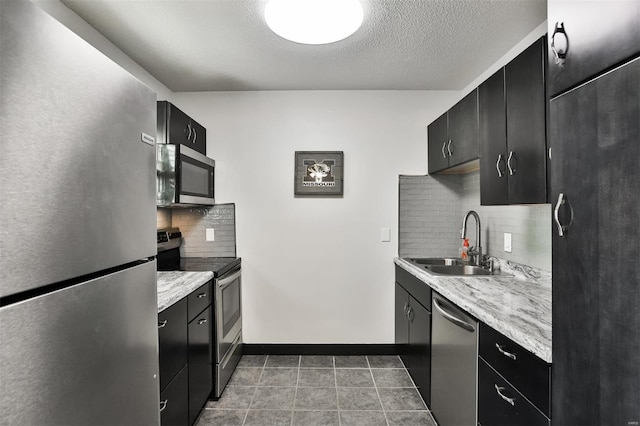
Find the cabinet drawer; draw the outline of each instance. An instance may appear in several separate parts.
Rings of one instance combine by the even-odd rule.
[[[199,314],[208,306],[212,303],[211,286],[211,281],[208,282],[196,290],[191,293],[187,298],[188,304],[188,320],[189,322],[195,318]]]
[[[185,365],[175,378],[160,394],[160,404],[161,426],[184,426],[188,425],[188,367]]]
[[[183,299],[158,314],[159,363],[160,379],[160,390],[162,391],[187,362],[187,299]]]
[[[539,410],[517,391],[485,362],[479,358],[478,367],[478,425],[483,426],[550,426],[550,420]]]
[[[423,306],[429,311],[431,310],[431,288],[425,283],[401,267],[397,265],[395,265],[396,271],[395,280],[400,285]]]
[[[550,366],[545,362],[510,339],[482,323],[480,327],[479,346],[479,355],[549,417],[550,414]]]

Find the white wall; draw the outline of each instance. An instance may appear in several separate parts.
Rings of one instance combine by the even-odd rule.
[[[243,258],[244,341],[251,343],[392,343],[394,339],[393,318],[393,258],[397,255],[398,177],[400,173],[424,174],[426,170],[426,125],[439,115],[460,92],[390,91],[286,91],[282,92],[241,92],[175,93],[175,101],[189,110],[207,129],[207,150],[216,161],[216,201],[236,203],[238,255]],[[344,198],[293,198],[294,153],[298,150],[342,150],[345,158]],[[380,242],[380,227],[392,228],[392,242]]]
[[[157,94],[159,100],[171,100],[174,93],[123,52],[85,21],[58,0],[32,0],[32,2],[64,25],[69,28],[82,38],[137,78]]]

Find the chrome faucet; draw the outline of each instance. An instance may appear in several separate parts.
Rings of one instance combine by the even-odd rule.
[[[474,211],[470,209],[465,215],[462,222],[461,239],[465,239],[467,231],[467,223],[469,216],[473,216],[475,220],[476,224],[476,236],[475,243],[476,245],[469,248],[468,254],[471,260],[471,263],[477,266],[482,266],[483,259],[482,255],[481,236],[481,227],[479,215]]]

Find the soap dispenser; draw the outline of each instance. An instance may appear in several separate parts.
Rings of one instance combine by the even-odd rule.
[[[469,257],[468,253],[469,249],[469,239],[465,238],[464,239],[463,244],[461,249],[460,250],[460,257],[462,261],[467,262],[469,261]]]

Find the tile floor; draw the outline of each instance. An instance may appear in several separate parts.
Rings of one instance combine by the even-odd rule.
[[[330,425],[343,426],[360,425],[364,426],[389,425],[416,426],[420,425],[435,426],[433,419],[398,356],[331,356],[245,355],[241,360],[228,385],[219,401],[209,401],[196,426],[258,425],[263,426],[275,425],[304,426]]]

